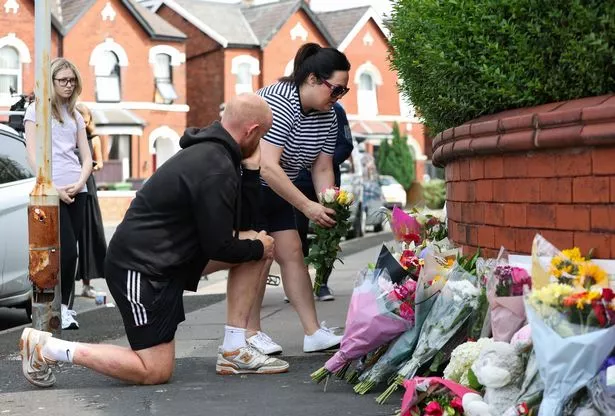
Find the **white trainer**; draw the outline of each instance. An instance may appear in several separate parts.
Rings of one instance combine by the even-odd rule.
[[[95,299],[97,295],[97,291],[93,286],[89,285],[83,285],[83,288],[81,296],[83,297]]]
[[[339,347],[341,341],[344,336],[337,335],[330,329],[323,325],[313,334],[304,336],[304,342],[303,351],[307,353],[323,351]]]
[[[51,333],[38,330],[31,328],[25,328],[22,333],[19,343],[21,358],[22,356],[22,372],[26,379],[32,384],[38,387],[50,387],[54,385],[56,381],[55,377],[48,364],[55,362],[47,362],[42,354],[42,350],[46,342],[52,335]]]
[[[282,353],[282,347],[278,344],[273,341],[268,335],[260,331],[258,333],[248,338],[247,338],[246,342],[261,353],[267,355],[276,355]]]
[[[248,345],[237,350],[226,352],[219,349],[216,365],[216,373],[220,375],[249,374],[277,374],[287,372],[289,367],[288,362],[278,359],[269,357],[265,355]]]
[[[78,314],[73,310],[69,310],[67,306],[62,304],[61,308],[62,330],[68,330],[79,329],[79,324],[74,317]]]

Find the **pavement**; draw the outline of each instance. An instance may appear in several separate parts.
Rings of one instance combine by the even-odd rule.
[[[176,370],[170,383],[159,386],[129,386],[75,365],[64,365],[56,370],[57,384],[51,389],[35,389],[21,375],[21,363],[16,349],[21,327],[0,332],[0,415],[30,415],[38,413],[48,416],[63,415],[154,415],[271,416],[295,414],[376,416],[393,414],[400,407],[401,394],[394,395],[386,406],[375,403],[378,391],[365,396],[355,395],[350,384],[332,377],[326,387],[312,383],[309,374],[323,365],[331,353],[306,354],[302,352],[303,332],[293,307],[283,301],[283,288],[268,286],[262,310],[262,329],[285,349],[282,358],[290,362],[290,372],[280,375],[219,376],[214,373],[217,348],[222,342],[226,308],[225,296],[226,272],[219,272],[202,280],[197,293],[185,295],[186,321],[181,324],[176,335]],[[317,302],[318,317],[329,326],[343,327],[349,300],[357,273],[369,263],[374,262],[382,244],[391,241],[391,233],[383,232],[343,243],[343,264],[337,263],[330,282],[337,299],[332,302]],[[77,331],[63,331],[63,338],[88,342],[103,342],[127,346],[119,313],[108,297],[108,305],[96,306],[92,299],[78,298],[75,304],[81,329]],[[103,281],[95,280],[96,288],[104,291]]]

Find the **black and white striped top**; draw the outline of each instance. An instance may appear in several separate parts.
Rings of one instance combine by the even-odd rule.
[[[280,161],[281,166],[291,181],[295,180],[300,171],[305,168],[310,169],[313,163],[321,152],[333,156],[337,135],[337,119],[333,109],[327,112],[312,112],[306,115],[302,110],[298,88],[291,82],[279,82],[258,90],[257,94],[263,97],[271,107],[273,114],[273,123],[272,127],[263,139],[272,144],[283,149]]]

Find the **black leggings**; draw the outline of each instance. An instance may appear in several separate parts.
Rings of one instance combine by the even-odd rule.
[[[65,305],[69,304],[70,297],[75,283],[75,276],[78,256],[77,249],[77,243],[79,239],[84,225],[85,211],[85,206],[87,195],[86,191],[76,195],[73,203],[69,204],[60,201],[60,251],[61,273],[61,288],[62,298],[61,303]]]

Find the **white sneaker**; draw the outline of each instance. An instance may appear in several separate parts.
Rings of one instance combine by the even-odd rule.
[[[83,297],[92,298],[96,298],[97,294],[97,291],[93,286],[89,285],[84,285],[83,288],[81,296]]]
[[[289,367],[288,362],[278,359],[269,357],[265,355],[248,345],[237,350],[228,352],[219,350],[216,366],[216,373],[220,375],[247,374],[275,374],[287,372]]]
[[[325,326],[323,321],[320,329],[313,334],[304,336],[304,342],[303,351],[306,353],[323,351],[338,347],[343,337],[342,335],[337,335],[330,329]]]
[[[74,310],[69,310],[67,306],[62,304],[61,306],[62,328],[64,330],[70,330],[79,329],[79,325],[75,318],[73,317],[77,315]]]
[[[282,347],[278,344],[273,341],[270,337],[263,332],[259,331],[257,334],[247,338],[246,342],[261,353],[267,355],[276,355],[282,353]]]
[[[50,387],[54,385],[56,381],[55,377],[50,368],[48,363],[42,355],[42,350],[46,342],[52,335],[51,333],[37,330],[30,328],[25,328],[22,333],[19,343],[22,360],[22,372],[26,379],[32,384],[39,387]]]

